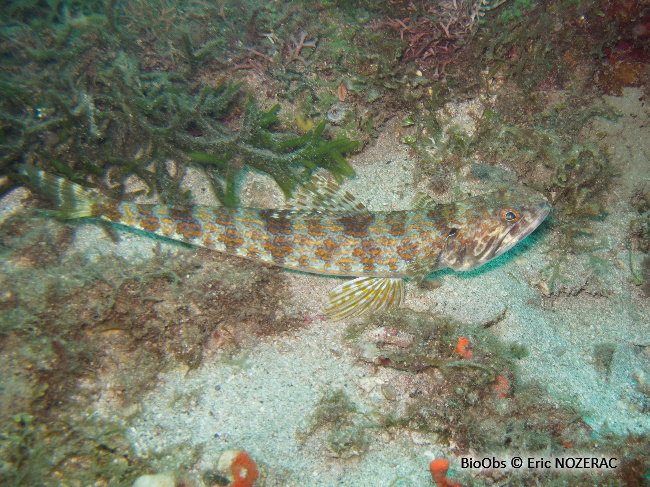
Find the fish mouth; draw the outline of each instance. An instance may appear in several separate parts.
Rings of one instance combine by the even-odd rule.
[[[540,205],[540,206],[538,215],[525,226],[515,233],[512,232],[518,227],[514,226],[510,232],[506,233],[499,246],[498,246],[493,258],[501,255],[509,250],[528,236],[544,221],[550,212],[550,206],[545,202]]]

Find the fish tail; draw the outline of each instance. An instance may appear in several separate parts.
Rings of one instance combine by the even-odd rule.
[[[28,165],[20,165],[18,173],[25,180],[27,185],[41,193],[54,203],[55,207],[54,212],[59,218],[69,219],[101,216],[102,210],[111,199],[91,189],[86,188],[61,177],[58,177]]]

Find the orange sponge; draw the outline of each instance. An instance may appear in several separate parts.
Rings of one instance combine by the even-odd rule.
[[[241,450],[234,459],[230,467],[234,480],[228,487],[252,487],[259,476],[259,472],[255,463],[245,450]]]
[[[432,476],[434,481],[438,487],[463,487],[458,484],[451,482],[446,476],[447,472],[449,468],[449,461],[445,459],[434,459],[430,464],[430,468]]]
[[[469,349],[470,345],[469,339],[464,336],[460,336],[458,342],[454,352],[458,354],[463,358],[467,359],[471,357],[473,352]]]

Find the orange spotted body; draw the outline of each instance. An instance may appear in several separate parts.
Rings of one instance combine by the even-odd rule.
[[[148,205],[116,201],[91,190],[28,166],[22,166],[21,173],[32,187],[36,187],[53,199],[61,216],[68,218],[93,217],[185,243],[301,271],[330,275],[359,277],[335,288],[330,295],[326,313],[337,319],[372,311],[379,311],[401,303],[404,295],[402,282],[404,277],[419,282],[429,273],[447,267],[461,271],[474,269],[507,251],[533,231],[549,213],[549,206],[543,197],[527,188],[504,189],[449,204],[435,204],[425,195],[417,196],[412,210],[381,212],[371,212],[334,184],[319,178],[300,189],[291,205],[285,209],[233,208],[227,207]]]
[[[338,218],[309,211],[194,206],[187,209],[164,205],[146,205],[112,202],[100,212],[100,218],[175,240],[210,249],[308,272],[333,275],[388,277],[407,277],[407,266],[416,260],[439,253],[444,228],[436,228],[435,221],[428,216],[431,210],[376,212],[363,219],[342,215]]]

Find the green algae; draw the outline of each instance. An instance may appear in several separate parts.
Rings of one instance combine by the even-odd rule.
[[[135,2],[142,7],[130,17],[126,14],[137,5],[110,1],[105,10],[98,4],[68,6],[57,15],[49,15],[37,5],[23,6],[21,15],[4,19],[3,36],[4,41],[3,61],[8,68],[0,78],[0,171],[6,175],[19,163],[24,162],[57,172],[76,181],[85,180],[123,198],[126,179],[133,175],[145,184],[150,194],[158,194],[167,203],[188,203],[192,194],[179,188],[189,165],[203,168],[217,198],[225,205],[238,204],[237,186],[242,170],[247,166],[270,175],[287,196],[316,169],[325,168],[338,180],[355,173],[342,156],[357,148],[357,143],[346,138],[327,135],[324,121],[305,134],[294,131],[279,118],[279,104],[263,110],[251,95],[243,94],[242,84],[220,75],[221,83],[198,81],[197,77],[211,67],[217,50],[225,46],[217,26],[178,33],[172,28],[185,21],[189,27],[197,20],[214,14],[207,5],[195,5],[175,12],[168,2]],[[34,42],[30,41],[32,28],[42,33]],[[153,45],[143,42],[141,36],[157,38]],[[27,18],[39,18],[39,24],[27,24]],[[11,188],[11,183],[3,182],[3,192]]]
[[[378,427],[377,421],[368,414],[362,412],[350,398],[346,391],[342,389],[327,389],[323,394],[315,406],[308,420],[308,424],[298,432],[298,439],[304,443],[311,437],[322,431],[326,432],[322,441],[322,446],[328,454],[337,458],[347,458],[364,454],[370,442],[370,437],[369,429]]]

